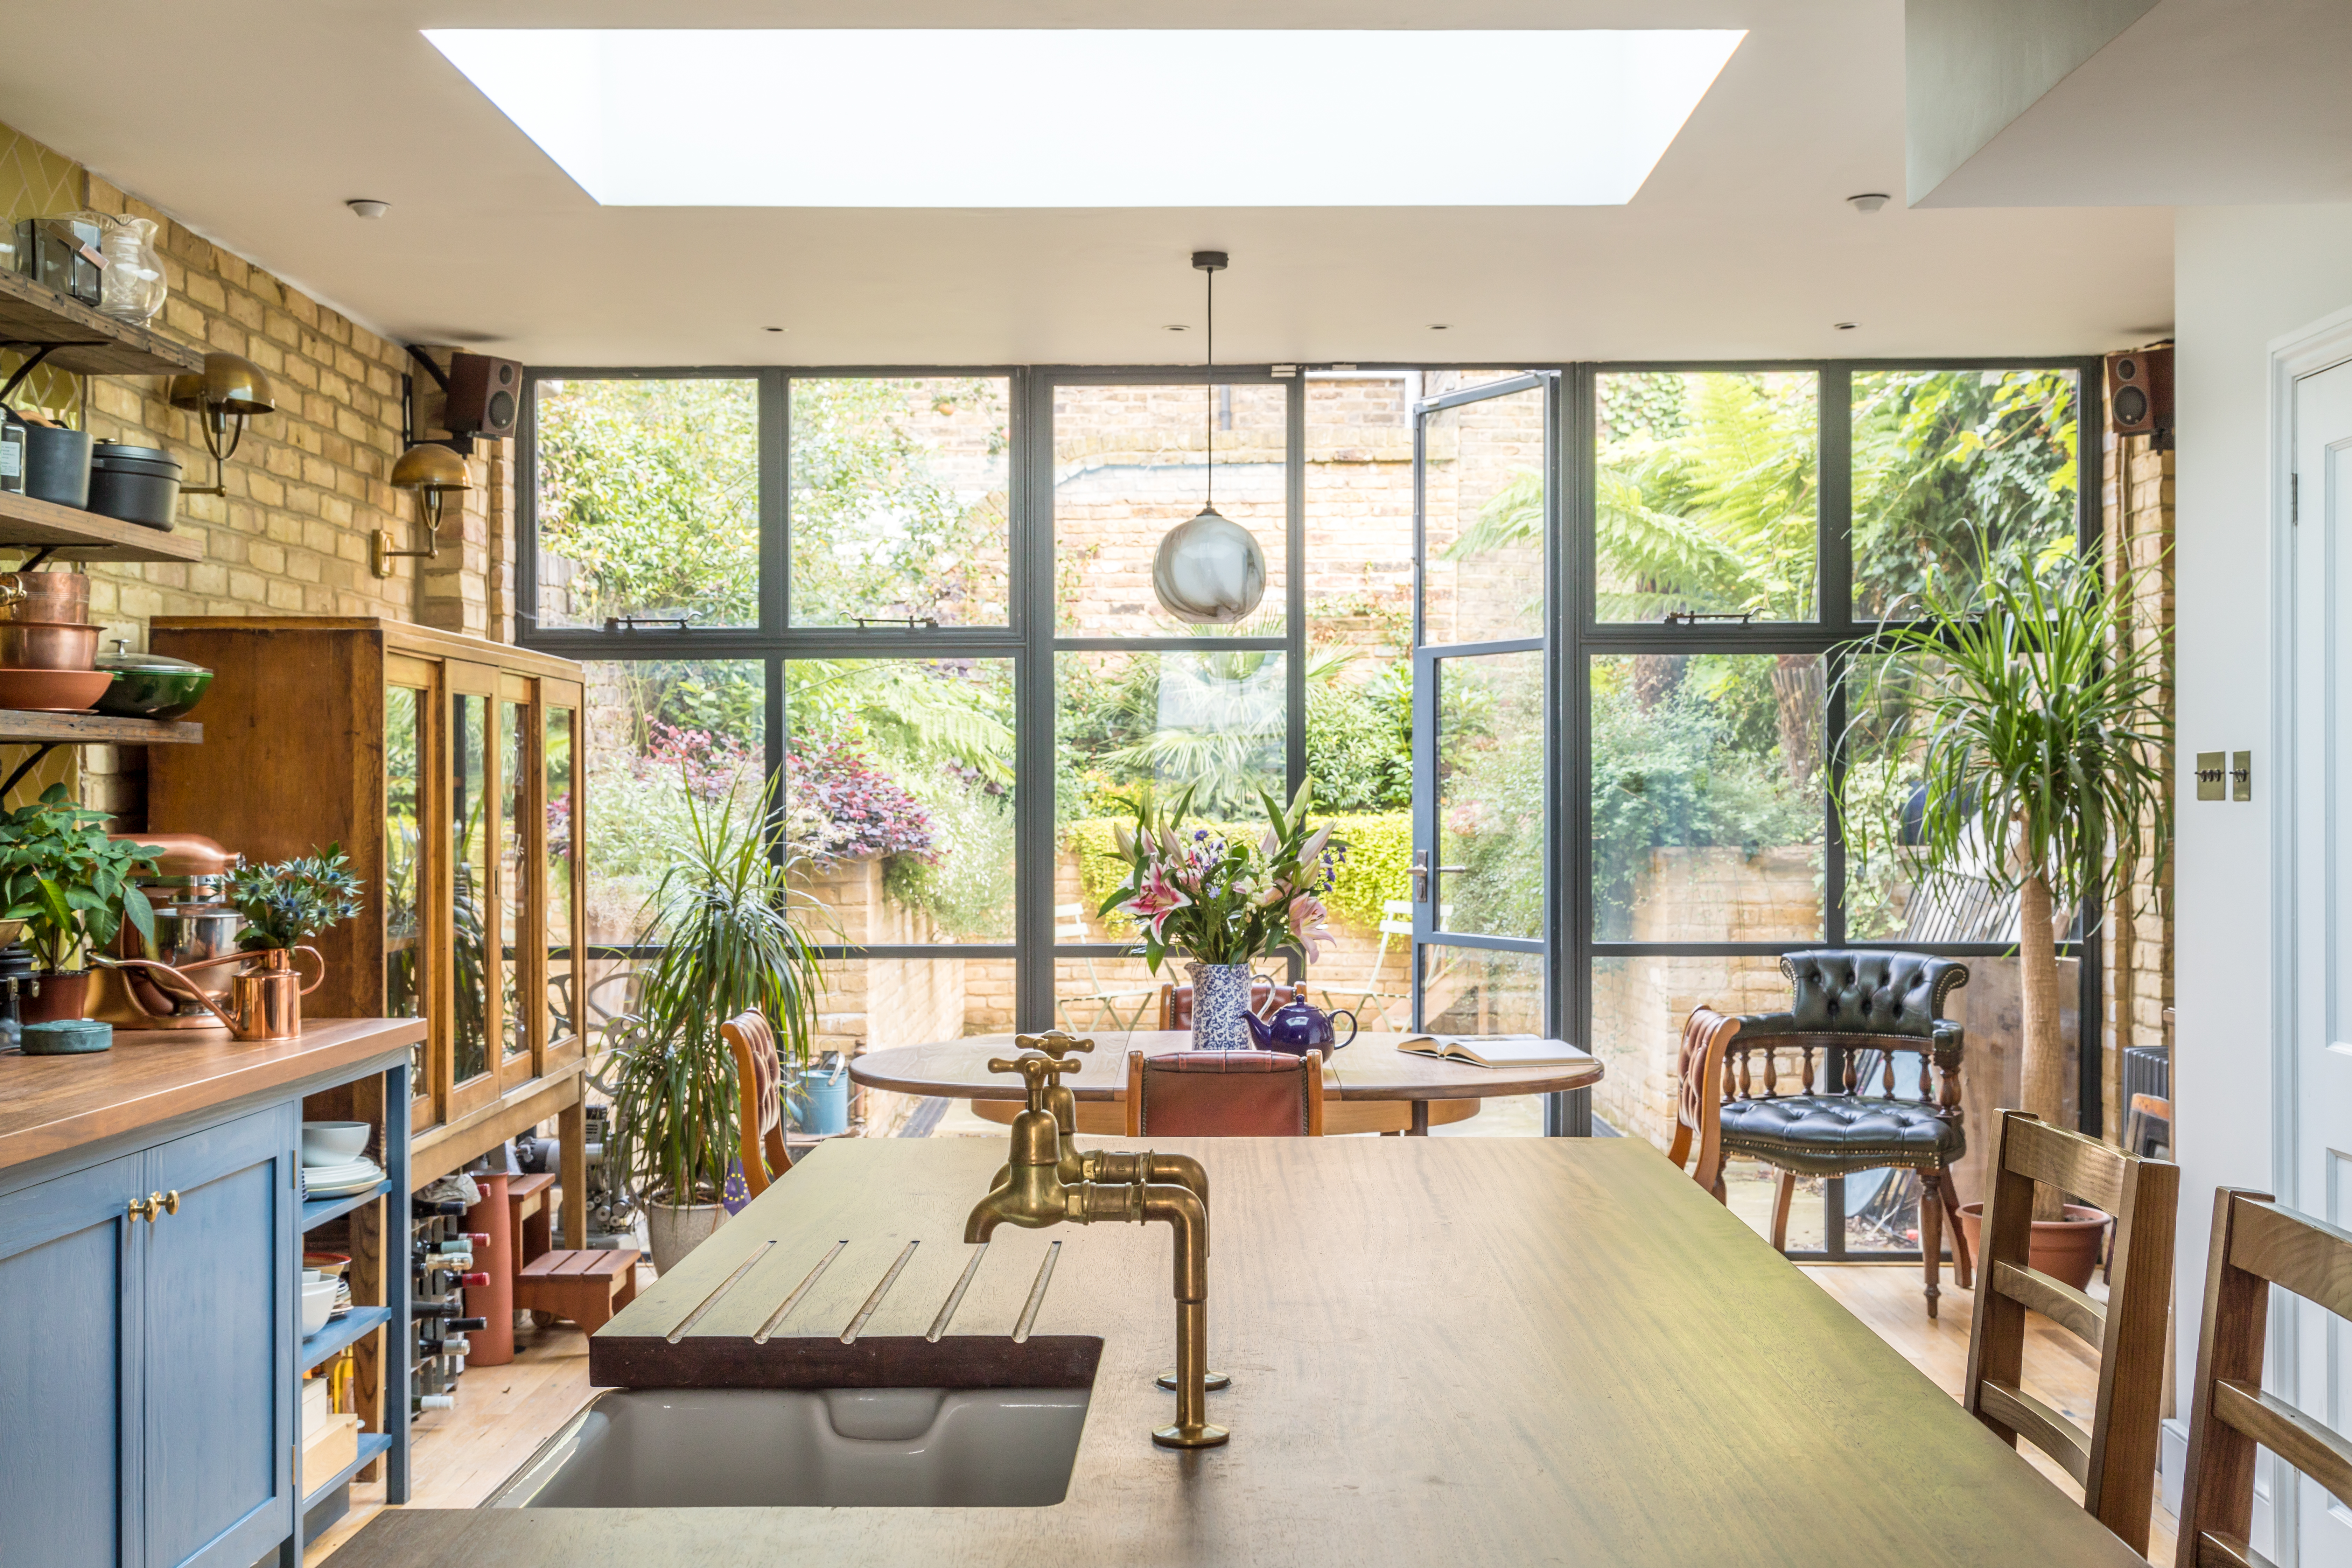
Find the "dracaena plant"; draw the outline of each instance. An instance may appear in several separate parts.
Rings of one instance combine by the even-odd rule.
[[[1981,584],[1962,594],[1934,581],[1920,600],[1896,607],[1919,618],[1881,632],[1866,667],[1846,745],[1852,762],[1917,784],[1916,820],[1906,829],[1900,817],[1911,791],[1898,790],[1841,804],[1850,853],[1908,857],[1923,897],[1938,876],[1981,879],[1994,894],[2017,897],[2023,1024],[2022,1109],[2052,1123],[2063,1121],[2063,1055],[2053,910],[2069,909],[2102,888],[2130,885],[2129,862],[2147,836],[2159,878],[2170,835],[2166,768],[2172,734],[2161,640],[2139,616],[2137,574],[2105,583],[2096,570],[2072,563],[1997,571],[1990,558],[1980,563]],[[2040,1186],[2036,1218],[2057,1219],[2057,1190]]]
[[[1135,827],[1117,829],[1114,842],[1130,868],[1127,881],[1103,902],[1100,913],[1120,912],[1135,922],[1143,934],[1142,954],[1154,973],[1169,951],[1208,964],[1238,964],[1281,953],[1297,952],[1310,963],[1323,945],[1334,945],[1320,896],[1333,882],[1338,851],[1330,847],[1330,826],[1310,830],[1307,821],[1312,782],[1303,783],[1286,810],[1268,793],[1257,791],[1269,825],[1259,839],[1191,825],[1194,791],[1187,789],[1170,811],[1160,814],[1147,790],[1137,796]]]
[[[231,876],[228,899],[247,921],[237,939],[241,950],[253,951],[289,948],[361,913],[363,881],[352,874],[340,845],[331,845],[322,852],[257,867],[242,868]]]
[[[89,952],[110,944],[125,921],[151,945],[153,935],[153,909],[131,878],[153,868],[163,848],[112,839],[105,833],[106,814],[77,806],[61,784],[53,784],[32,805],[0,815],[0,920],[25,921],[25,938],[38,969],[46,973],[67,972]]]

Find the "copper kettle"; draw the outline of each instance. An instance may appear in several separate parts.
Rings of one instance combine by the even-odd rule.
[[[213,1000],[188,973],[153,960],[100,958],[95,961],[110,968],[136,968],[170,976],[178,985],[165,988],[178,998],[197,1001],[226,1027],[237,1041],[282,1041],[299,1037],[301,1031],[300,998],[324,983],[326,961],[316,949],[306,945],[226,955],[187,966],[194,970],[245,957],[256,964],[231,976],[226,1010]],[[293,965],[294,952],[307,952],[320,963],[320,976],[305,987]],[[127,988],[137,1005],[137,994]]]

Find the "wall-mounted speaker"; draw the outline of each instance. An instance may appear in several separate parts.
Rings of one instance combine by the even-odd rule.
[[[449,363],[446,411],[441,424],[453,434],[505,437],[514,434],[519,415],[522,367],[518,362],[461,352],[454,353]]]
[[[2105,403],[2109,426],[2117,436],[2151,435],[2159,447],[2169,445],[2174,426],[2173,391],[2173,347],[2168,343],[2105,355]]]

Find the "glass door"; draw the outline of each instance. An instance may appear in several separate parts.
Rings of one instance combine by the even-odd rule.
[[[1558,1034],[1550,978],[1553,756],[1549,686],[1547,541],[1551,537],[1555,376],[1506,374],[1431,395],[1415,406],[1414,475],[1416,581],[1413,717],[1413,1018],[1417,1027],[1446,1034]]]

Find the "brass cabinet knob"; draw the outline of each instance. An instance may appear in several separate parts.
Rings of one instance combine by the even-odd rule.
[[[133,1220],[144,1219],[152,1224],[160,1205],[160,1194],[152,1194],[145,1200],[131,1199],[127,1205],[128,1217]]]
[[[161,1196],[160,1202],[163,1212],[170,1215],[176,1215],[180,1205],[180,1194],[174,1189]]]

